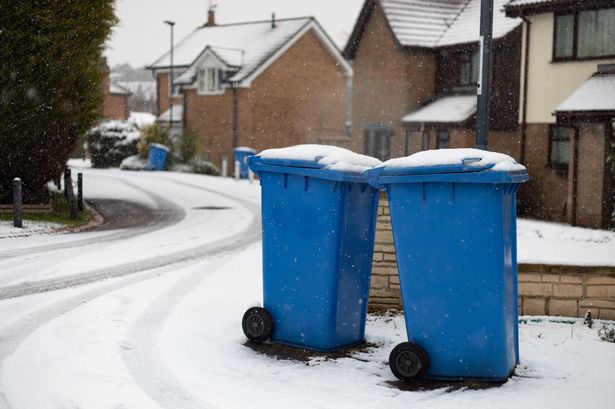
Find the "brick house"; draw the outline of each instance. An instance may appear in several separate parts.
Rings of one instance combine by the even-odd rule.
[[[132,93],[128,90],[112,82],[110,76],[109,68],[105,58],[101,63],[103,74],[103,107],[102,118],[107,119],[124,120],[128,119],[130,113],[128,100]]]
[[[521,124],[521,161],[528,166],[532,179],[522,192],[532,215],[595,228],[612,226],[611,216],[614,204],[614,179],[606,159],[613,151],[613,122],[615,115],[615,3],[611,1],[513,0],[505,6],[507,16],[523,19],[522,75],[520,120]]]
[[[472,147],[475,141],[476,85],[478,77],[478,53],[480,0],[454,0],[444,1],[422,0],[366,0],[343,55],[353,62],[354,75],[353,100],[353,149],[383,159],[406,155],[422,150],[443,147]],[[521,20],[507,18],[502,10],[504,0],[496,0],[494,18],[494,62],[490,125],[490,148],[519,157],[517,118],[520,62]]]
[[[222,156],[232,157],[233,147],[248,146],[257,150],[294,144],[345,141],[348,116],[347,90],[353,71],[332,41],[314,18],[299,18],[219,25],[215,24],[213,11],[209,12],[208,23],[198,28],[174,47],[174,105],[181,106],[182,126],[195,132],[198,136],[197,153],[220,165]],[[169,89],[170,56],[165,54],[150,66],[157,80],[158,114],[165,115],[169,107]]]

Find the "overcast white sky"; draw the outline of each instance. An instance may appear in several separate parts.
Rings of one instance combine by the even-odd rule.
[[[116,13],[120,21],[108,43],[106,54],[110,66],[127,62],[136,67],[144,66],[153,62],[170,48],[170,36],[168,26],[163,23],[164,19],[175,21],[175,44],[200,25],[206,22],[209,0],[116,0]],[[216,0],[216,20],[218,24],[271,19],[271,13],[275,11],[277,18],[314,16],[338,45],[341,49],[353,27],[364,0]]]

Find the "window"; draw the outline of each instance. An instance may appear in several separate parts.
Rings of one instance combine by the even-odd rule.
[[[209,67],[205,68],[202,68],[197,71],[197,88],[199,94],[218,94],[223,90],[222,83],[224,71],[216,68]]]
[[[570,141],[574,132],[574,129],[558,126],[551,127],[550,140],[550,155],[549,162],[551,167],[555,168],[566,169],[569,163],[569,151]]]
[[[554,43],[553,60],[566,60],[611,57],[615,56],[615,7],[606,9],[580,11],[572,13],[556,15],[554,29]]]
[[[437,149],[444,149],[449,148],[449,144],[450,140],[449,135],[449,131],[445,129],[441,129],[437,130]]]
[[[365,154],[369,156],[375,157],[383,161],[390,159],[390,140],[393,133],[393,127],[382,125],[369,125],[364,128]]]
[[[406,156],[414,153],[428,149],[428,135],[426,132],[418,130],[406,130],[405,133],[406,139],[406,143],[405,152]]]
[[[479,69],[479,55],[478,51],[469,56],[467,53],[461,55],[460,82],[461,85],[473,85],[478,83]]]

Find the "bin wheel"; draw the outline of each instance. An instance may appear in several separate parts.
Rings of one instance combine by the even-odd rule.
[[[397,345],[391,352],[389,358],[389,366],[394,375],[399,379],[406,382],[423,377],[427,372],[429,368],[429,359],[427,354],[422,347],[415,343],[404,342]]]
[[[263,342],[270,338],[273,326],[273,321],[270,314],[263,308],[259,307],[254,307],[247,310],[243,316],[242,323],[243,332],[249,340],[256,342]]]

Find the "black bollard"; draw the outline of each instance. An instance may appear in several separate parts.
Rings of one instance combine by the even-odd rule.
[[[70,185],[72,186],[72,180],[71,172],[70,168],[66,168],[64,174],[64,192],[67,197],[68,197],[68,186]]]
[[[14,227],[19,228],[23,228],[22,217],[22,182],[20,178],[15,178],[13,181],[13,223]]]
[[[78,186],[77,203],[77,207],[79,211],[83,211],[83,177],[82,173],[78,173],[78,183],[77,188]]]

